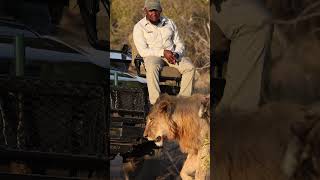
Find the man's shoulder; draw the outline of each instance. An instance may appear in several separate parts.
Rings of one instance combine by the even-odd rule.
[[[171,23],[175,22],[171,19],[165,16],[161,16],[161,19],[162,17],[163,21],[168,22],[173,22]]]
[[[146,18],[145,17],[143,18],[136,23],[135,26],[144,26],[147,22]]]
[[[167,24],[174,25],[175,25],[174,21],[171,19],[165,16],[162,16],[163,20],[161,20]]]

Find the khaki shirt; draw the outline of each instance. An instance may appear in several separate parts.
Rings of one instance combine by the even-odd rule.
[[[177,28],[173,21],[165,17],[160,17],[160,22],[157,26],[153,24],[144,17],[144,18],[139,21],[134,27],[133,34],[133,39],[136,47],[139,53],[143,57],[153,56],[162,57],[164,54],[164,50],[170,50],[174,52],[179,54],[179,57],[182,57],[184,52],[185,48],[184,44],[180,38]]]

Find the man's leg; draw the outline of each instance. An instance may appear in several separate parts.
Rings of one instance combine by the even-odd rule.
[[[253,111],[257,109],[261,98],[262,75],[265,61],[268,56],[271,41],[272,29],[272,25],[268,24],[267,22],[270,18],[267,12],[257,4],[245,3],[251,1],[243,1],[241,5],[231,0],[222,4],[222,9],[220,13],[214,12],[214,20],[219,26],[228,38],[231,39],[231,44],[226,76],[226,84],[223,97],[218,106],[217,111],[224,109],[235,109],[243,111]]]
[[[266,26],[254,32],[242,36],[234,40],[231,44],[231,48],[229,56],[229,61],[227,67],[225,92],[221,101],[221,105],[227,105],[232,109],[236,109],[248,111],[253,111],[257,109],[261,100],[262,76],[265,60],[267,56],[268,49],[268,44],[271,32],[271,26]]]
[[[179,95],[184,96],[191,96],[193,88],[193,85],[195,73],[195,69],[194,65],[190,62],[188,58],[182,58],[179,64],[174,64],[176,65],[169,64],[169,66],[177,68],[178,70],[182,75],[182,76]]]
[[[155,103],[160,94],[159,79],[159,72],[163,65],[163,61],[160,57],[150,56],[151,57],[146,57],[144,58],[144,62],[146,70],[147,85],[148,89],[150,103],[153,104]]]

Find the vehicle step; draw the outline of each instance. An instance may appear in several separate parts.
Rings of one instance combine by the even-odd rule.
[[[145,122],[144,118],[128,117],[111,117],[112,122],[118,122],[131,123],[140,124],[138,123],[143,123]]]
[[[142,115],[146,113],[143,111],[135,110],[121,109],[111,109],[111,112],[114,112],[126,114],[131,114],[138,115],[141,114],[139,115],[143,114]]]

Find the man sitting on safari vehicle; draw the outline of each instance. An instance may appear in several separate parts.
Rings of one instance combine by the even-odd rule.
[[[195,69],[193,64],[187,59],[183,57],[185,47],[179,36],[177,28],[173,21],[165,17],[161,16],[162,9],[159,0],[145,0],[144,11],[146,16],[142,19],[134,26],[133,35],[134,43],[140,55],[143,57],[146,71],[147,85],[148,86],[149,98],[151,104],[155,103],[160,94],[159,79],[159,72],[165,63],[172,67],[176,68],[182,75],[181,85],[179,95],[186,96],[190,96],[192,92]]]

